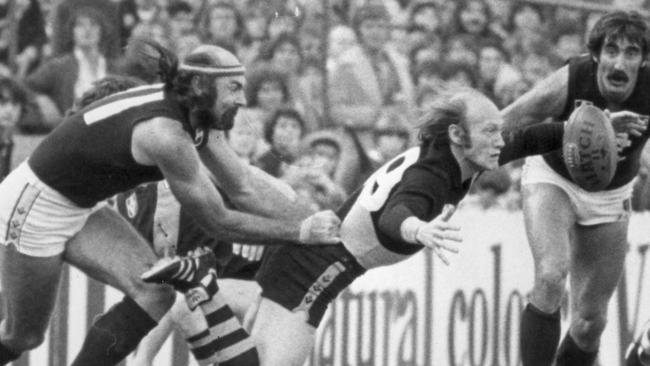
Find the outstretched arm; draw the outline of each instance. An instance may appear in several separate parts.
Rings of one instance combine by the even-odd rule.
[[[267,218],[227,209],[224,204],[206,169],[201,162],[190,138],[182,129],[179,123],[165,118],[157,118],[152,120],[141,122],[134,129],[132,147],[136,161],[145,164],[154,164],[158,166],[167,180],[172,191],[182,205],[195,214],[197,220],[213,237],[222,237],[232,241],[261,244],[273,244],[279,241],[306,242],[336,242],[338,226],[335,220],[323,226],[322,237],[316,239],[311,230],[301,233],[301,220],[287,220]]]
[[[507,107],[503,109],[501,113],[504,119],[504,123],[503,128],[504,138],[508,141],[514,132],[530,125],[541,122],[550,117],[554,117],[560,115],[564,109],[568,93],[568,85],[569,73],[568,66],[564,66],[538,83],[529,91],[520,97]]]
[[[220,187],[226,192],[235,205],[242,210],[268,217],[279,217],[287,219],[304,219],[314,212],[311,208],[299,201],[293,191],[287,191],[279,180],[258,169],[252,167],[241,161],[229,145],[222,132],[213,130],[210,135],[209,142],[199,153],[202,161],[215,178]]]

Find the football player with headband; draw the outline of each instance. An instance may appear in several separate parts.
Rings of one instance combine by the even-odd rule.
[[[496,106],[484,95],[474,89],[462,89],[440,95],[421,119],[420,146],[407,150],[378,169],[337,211],[341,219],[341,242],[333,245],[276,247],[263,261],[257,279],[262,289],[262,295],[252,329],[263,366],[298,366],[303,364],[313,346],[315,332],[329,303],[356,278],[370,269],[402,261],[426,247],[447,263],[446,254],[457,251],[456,244],[461,241],[457,226],[449,222],[456,205],[467,193],[471,184],[481,172],[497,168],[501,164],[527,155],[543,153],[562,148],[563,124],[539,124],[513,134],[505,141],[502,135],[503,120]],[[177,263],[162,263],[143,275],[144,281],[174,283],[178,280],[181,266]],[[180,261],[199,263],[196,258],[188,257]]]
[[[175,55],[153,42],[147,42],[148,54],[157,60],[162,83],[134,88],[102,99],[67,116],[61,124],[41,142],[32,155],[0,184],[0,265],[5,315],[0,326],[0,365],[5,365],[42,342],[53,308],[64,260],[87,274],[124,292],[127,296],[108,311],[95,319],[81,350],[73,365],[114,365],[120,362],[154,326],[173,304],[176,295],[171,287],[144,283],[139,276],[158,260],[149,245],[120,215],[102,203],[107,198],[145,182],[167,179],[173,193],[211,235],[224,237],[234,241],[268,244],[286,240],[298,244],[338,241],[339,219],[331,212],[320,212],[306,218],[308,209],[296,201],[288,200],[264,180],[259,179],[237,160],[218,129],[228,128],[238,107],[245,104],[243,67],[233,54],[217,46],[199,46],[179,65]],[[215,186],[215,181],[240,206],[252,214],[227,209]]]

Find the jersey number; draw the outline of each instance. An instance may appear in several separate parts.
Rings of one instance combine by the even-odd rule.
[[[358,200],[363,208],[371,212],[379,210],[386,202],[392,189],[400,182],[404,173],[407,168],[418,160],[420,148],[412,148],[394,158],[380,168],[367,179]]]

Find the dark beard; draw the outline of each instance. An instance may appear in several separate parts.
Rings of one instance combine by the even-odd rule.
[[[238,111],[238,105],[227,109],[217,117],[216,117],[214,122],[211,126],[212,128],[225,131],[230,130],[233,126],[235,117]]]

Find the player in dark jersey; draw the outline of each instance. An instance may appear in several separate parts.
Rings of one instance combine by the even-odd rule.
[[[512,135],[505,146],[501,133],[502,119],[496,106],[485,96],[474,90],[464,90],[440,97],[424,118],[420,133],[421,145],[399,155],[381,167],[343,204],[338,213],[342,220],[340,244],[308,247],[283,246],[271,248],[258,273],[257,279],[262,288],[262,297],[253,327],[253,335],[256,340],[262,365],[281,366],[302,366],[313,345],[315,331],[329,303],[356,278],[369,269],[396,263],[427,247],[447,263],[445,252],[456,252],[456,243],[460,241],[457,226],[448,222],[456,205],[467,193],[471,184],[482,171],[496,168],[501,164],[527,155],[547,152],[560,148],[563,134],[562,125],[540,124]],[[173,273],[167,276],[157,273],[146,280],[164,281],[173,278]]]
[[[609,110],[615,130],[628,132],[618,136],[626,142],[614,178],[606,190],[588,193],[571,180],[559,151],[527,159],[522,178],[525,225],[535,264],[534,286],[522,315],[520,337],[523,366],[585,366],[594,364],[599,347],[600,337],[606,325],[608,303],[623,271],[627,244],[626,240],[632,183],[639,169],[639,156],[649,136],[642,115],[650,115],[650,73],[646,65],[650,38],[645,20],[638,13],[617,11],[602,16],[590,32],[587,45],[590,54],[574,58],[503,110],[506,130],[551,118],[564,121],[574,108],[576,100],[587,100],[600,108]],[[571,324],[559,347],[560,333],[560,308],[568,273],[571,277],[569,296]]]
[[[274,188],[250,174],[247,168],[238,162],[218,129],[229,129],[238,107],[245,104],[243,67],[233,54],[216,46],[199,46],[180,65],[174,55],[161,47],[150,43],[152,52],[157,52],[163,84],[138,87],[103,99],[68,116],[36,149],[30,158],[7,177],[0,185],[0,230],[3,234],[0,259],[5,315],[0,326],[0,364],[5,365],[41,343],[53,308],[65,252],[65,260],[93,277],[120,289],[128,296],[95,321],[73,365],[114,365],[126,356],[172,305],[175,295],[171,287],[147,284],[138,277],[158,259],[144,239],[120,216],[101,202],[114,194],[134,187],[141,183],[166,178],[174,194],[210,234],[234,240],[267,243],[282,239],[296,243],[337,242],[338,220],[332,212],[318,213],[305,220],[307,209],[300,204],[279,196]],[[246,214],[225,208],[214,184],[215,179],[237,204],[256,214]]]

